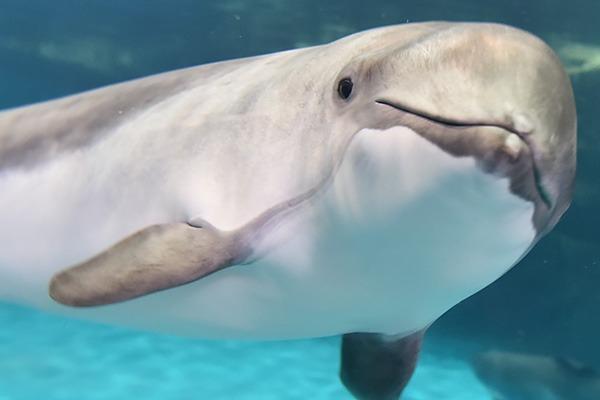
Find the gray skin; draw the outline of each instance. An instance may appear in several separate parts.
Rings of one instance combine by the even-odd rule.
[[[473,157],[484,171],[510,178],[510,191],[535,205],[532,223],[539,238],[552,229],[569,205],[575,172],[576,117],[572,90],[567,76],[554,53],[539,39],[522,31],[496,24],[427,23],[385,28],[351,36],[328,45],[248,59],[219,63],[155,76],[51,102],[0,113],[0,172],[43,168],[46,163],[70,153],[94,147],[149,110],[170,110],[161,121],[174,131],[181,118],[192,130],[178,130],[180,148],[167,139],[144,142],[144,148],[136,149],[145,162],[162,165],[187,156],[199,139],[197,132],[214,130],[215,119],[205,115],[251,116],[267,108],[278,120],[276,126],[269,120],[243,118],[244,126],[256,124],[255,152],[263,150],[265,144],[275,144],[284,132],[291,158],[304,159],[308,150],[311,163],[305,163],[293,194],[276,202],[239,227],[225,232],[202,220],[177,221],[144,227],[86,261],[59,270],[49,284],[50,297],[66,305],[82,307],[116,303],[194,281],[219,270],[259,259],[256,246],[286,216],[314,201],[333,178],[353,137],[363,128],[384,129],[404,125],[455,157]],[[356,333],[344,337],[342,375],[345,385],[361,399],[390,399],[399,397],[414,368],[423,332],[392,337],[370,333]],[[354,88],[349,99],[340,98],[337,85],[345,77],[353,80]],[[233,97],[228,101],[212,97],[200,99],[185,95],[199,89],[202,94],[210,90]],[[136,130],[148,131],[148,135],[162,134],[150,121],[136,126]],[[205,139],[209,150],[223,150],[218,138]],[[519,138],[515,146],[506,145],[512,134]],[[216,126],[222,127],[226,119],[217,119]],[[226,157],[216,168],[228,165]],[[239,85],[238,76],[244,76],[244,85]],[[385,363],[385,373],[376,372]],[[303,76],[320,77],[303,81]],[[238,181],[252,181],[251,175]],[[230,143],[232,152],[240,150]]]
[[[572,360],[541,355],[495,351],[488,351],[475,356],[472,363],[475,372],[480,380],[487,385],[494,400],[595,400],[600,398],[600,373],[591,367]]]

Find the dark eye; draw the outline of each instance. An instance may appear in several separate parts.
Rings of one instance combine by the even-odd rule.
[[[345,78],[341,80],[340,81],[338,85],[338,92],[339,96],[343,99],[348,99],[350,96],[352,92],[353,88],[353,83],[351,79],[349,78]]]

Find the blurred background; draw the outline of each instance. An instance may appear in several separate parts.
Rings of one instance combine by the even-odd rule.
[[[579,121],[578,177],[574,203],[560,224],[516,267],[491,286],[455,307],[434,325],[428,334],[422,363],[407,393],[407,399],[486,399],[488,395],[467,366],[472,352],[494,349],[568,357],[600,369],[600,312],[600,123],[596,121],[600,99],[600,2],[589,0],[506,0],[502,2],[487,0],[328,0],[229,0],[211,1],[177,0],[130,0],[121,2],[102,0],[0,0],[0,108],[9,108],[172,69],[329,42],[353,32],[384,25],[432,20],[504,22],[538,34],[557,51],[570,73],[576,95]],[[0,400],[27,399],[123,399],[139,396],[155,399],[348,399],[337,379],[338,337],[294,342],[259,343],[194,341],[131,331],[62,319],[0,302]]]

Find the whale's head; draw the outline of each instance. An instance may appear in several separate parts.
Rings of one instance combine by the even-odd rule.
[[[553,51],[537,37],[517,29],[497,24],[456,24],[434,23],[380,29],[368,32],[355,40],[353,58],[339,71],[331,90],[339,115],[353,122],[356,128],[386,129],[396,126],[407,127],[454,157],[473,157],[481,169],[487,173],[509,178],[512,193],[534,204],[533,221],[538,238],[549,231],[568,207],[572,194],[576,161],[576,115],[572,89],[567,75]]]

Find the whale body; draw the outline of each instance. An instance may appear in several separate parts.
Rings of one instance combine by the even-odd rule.
[[[449,308],[491,283],[518,262],[537,241],[555,225],[570,203],[575,168],[576,116],[570,82],[555,54],[539,39],[518,29],[492,24],[464,24],[439,22],[386,27],[358,33],[326,45],[178,70],[0,113],[0,298],[73,317],[204,338],[287,339],[362,332],[391,352],[386,344],[416,337]],[[347,350],[364,351],[365,342],[347,339]],[[416,357],[419,348],[411,341],[409,357]],[[353,369],[365,371],[359,362]]]

